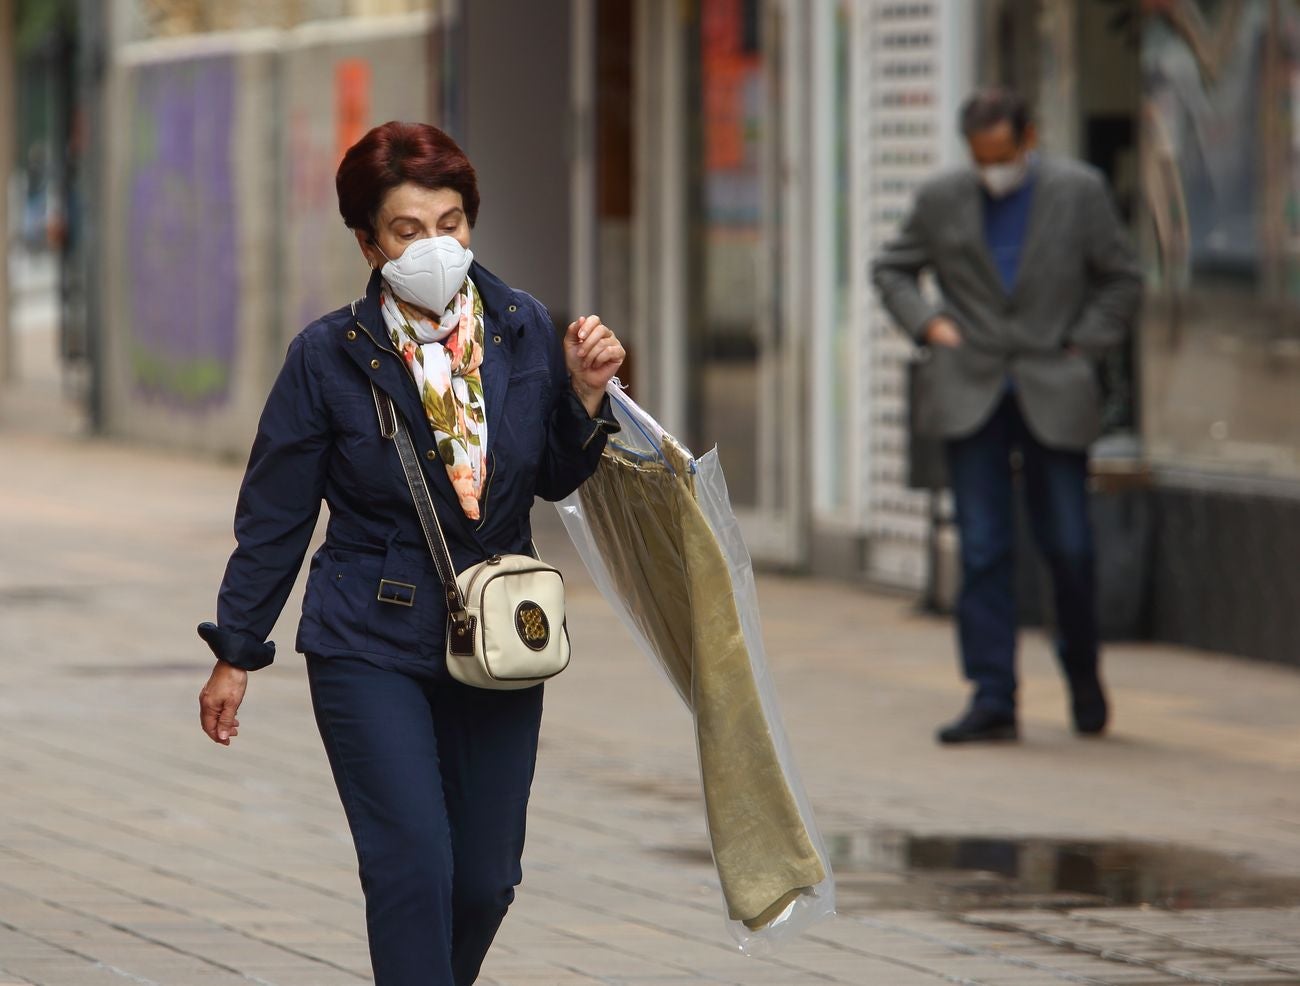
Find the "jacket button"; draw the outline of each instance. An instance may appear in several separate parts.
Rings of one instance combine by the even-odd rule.
[[[357,336],[356,330],[349,330],[346,334],[346,338],[350,341],[354,341]]]
[[[426,452],[426,458],[431,461],[436,460],[438,457],[436,451],[431,449]]]
[[[372,359],[370,364],[371,368],[376,370],[380,368],[380,361],[377,359]]]
[[[517,306],[512,304],[508,308],[508,312],[513,313],[517,312]]]
[[[493,340],[495,344],[500,344],[503,338],[498,334],[493,336]]]

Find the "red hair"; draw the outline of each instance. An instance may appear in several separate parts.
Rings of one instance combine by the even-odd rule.
[[[446,188],[460,193],[469,226],[475,226],[480,203],[475,170],[464,153],[451,137],[437,127],[427,124],[390,121],[372,129],[346,152],[336,173],[336,188],[340,212],[347,227],[373,235],[376,216],[385,197],[394,187],[410,182],[432,189]]]

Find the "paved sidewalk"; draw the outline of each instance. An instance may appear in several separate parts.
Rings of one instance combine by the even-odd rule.
[[[1064,696],[1043,639],[1025,639],[1024,743],[994,749],[936,748],[931,731],[963,702],[946,623],[916,615],[907,601],[813,580],[761,578],[767,640],[793,744],[842,874],[841,915],[765,961],[741,957],[726,937],[707,853],[689,722],[668,685],[630,643],[574,562],[551,513],[542,513],[541,550],[562,560],[570,575],[575,664],[549,691],[522,888],[480,981],[505,986],[604,984],[1063,984],[1300,983],[1300,672],[1157,646],[1114,647],[1107,660],[1118,711],[1113,738],[1079,742],[1067,731]],[[192,627],[209,616],[226,553],[239,468],[59,434],[59,414],[11,396],[0,401],[0,640],[5,675],[0,700],[0,986],[123,984],[329,986],[370,981],[354,857],[308,707],[302,661],[291,652],[298,597],[275,631],[283,656],[253,678],[234,747],[216,748],[198,730],[195,697],[210,665]],[[1020,859],[1053,852],[1045,839],[1172,847],[1165,865],[1213,879],[1216,865],[1232,870],[1213,906],[1175,911],[1138,907],[1087,908],[1045,890],[1044,908],[970,906],[998,878],[968,866],[913,873],[919,846],[946,845],[941,836],[986,849],[1023,842]]]

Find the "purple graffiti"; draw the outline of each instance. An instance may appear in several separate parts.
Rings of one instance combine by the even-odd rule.
[[[131,365],[137,392],[179,409],[207,411],[225,404],[229,398],[237,345],[237,323],[241,286],[233,158],[236,69],[232,56],[221,55],[142,66],[135,75],[128,213],[127,266],[129,270]]]

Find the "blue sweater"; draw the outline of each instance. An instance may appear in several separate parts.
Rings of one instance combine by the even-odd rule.
[[[1014,288],[1025,242],[1036,180],[1031,170],[1029,178],[1021,187],[1004,197],[996,198],[984,192],[984,233],[987,245],[1008,295]]]

